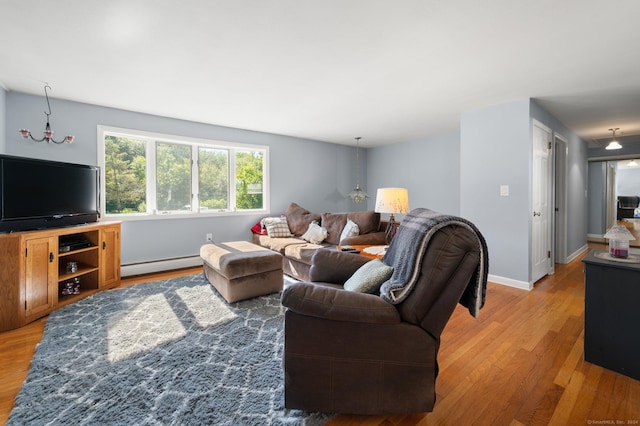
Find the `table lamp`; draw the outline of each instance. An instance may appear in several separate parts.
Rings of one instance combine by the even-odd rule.
[[[635,240],[635,238],[625,226],[619,225],[613,225],[603,237],[609,239],[609,254],[611,257],[624,259],[628,258],[629,252],[629,240]]]
[[[409,212],[408,190],[405,188],[378,188],[376,197],[375,212],[382,213],[386,213],[390,214],[389,222],[385,232],[386,241],[389,244],[393,238],[399,225],[395,220],[394,214],[405,214]]]

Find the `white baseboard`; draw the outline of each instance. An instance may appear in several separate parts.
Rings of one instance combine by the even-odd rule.
[[[574,260],[578,257],[585,252],[589,250],[588,244],[586,244],[580,248],[576,251],[567,257],[566,262],[567,263],[568,263]]]
[[[596,242],[605,243],[607,242],[603,236],[603,234],[587,234],[587,240],[591,242]]]
[[[186,257],[173,259],[169,259],[131,264],[121,266],[121,274],[123,277],[153,273],[171,270],[200,266],[203,264],[202,259],[198,256]]]
[[[488,277],[488,281],[499,284],[520,289],[529,291],[533,289],[533,284],[526,282],[489,274]]]
[[[527,282],[499,276],[489,274],[488,280],[494,283],[525,290],[530,291],[534,288],[534,283]],[[590,250],[589,249],[588,244],[586,244],[580,248],[576,251],[567,257],[566,264],[574,260],[586,251]]]

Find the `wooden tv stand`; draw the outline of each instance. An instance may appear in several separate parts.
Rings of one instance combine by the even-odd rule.
[[[0,331],[15,329],[44,316],[56,309],[105,289],[117,286],[120,281],[120,232],[121,226],[119,222],[104,222],[70,227],[0,234]],[[79,294],[64,295],[62,290],[68,286],[77,288],[79,283]],[[87,243],[69,246],[64,242],[70,240],[83,240]],[[75,262],[78,269],[74,272],[67,272],[68,262]]]

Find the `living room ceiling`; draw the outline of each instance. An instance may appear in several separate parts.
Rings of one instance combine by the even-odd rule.
[[[44,81],[50,85],[52,97],[213,124],[353,145],[355,136],[362,136],[361,146],[372,146],[420,139],[458,130],[461,113],[520,99],[533,98],[568,127],[596,147],[594,139],[607,138],[610,127],[619,127],[623,135],[640,134],[640,32],[638,28],[640,2],[636,0],[543,0],[519,3],[512,0],[405,0],[399,3],[383,0],[261,1],[159,0],[67,0],[63,1],[17,0],[0,3],[0,82],[7,90],[43,95]]]

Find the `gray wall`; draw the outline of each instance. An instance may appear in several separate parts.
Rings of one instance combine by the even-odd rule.
[[[6,92],[0,84],[0,153],[5,153],[5,142],[6,136],[5,138],[6,130]]]
[[[444,213],[458,215],[460,206],[460,135],[456,133],[414,141],[401,143],[368,149],[368,160],[367,164],[368,176],[366,189],[370,197],[368,204],[369,209],[374,209],[377,188],[388,187],[403,187],[408,189],[410,208],[424,207]]]
[[[56,136],[61,137],[69,133],[77,137],[72,145],[57,145],[24,141],[17,131],[25,126],[37,135],[44,129],[46,101],[43,97],[11,92],[6,97],[6,154],[96,165],[97,161],[97,125],[110,126],[198,138],[264,145],[270,146],[271,213],[280,214],[293,201],[314,212],[342,212],[366,209],[366,205],[352,203],[346,196],[355,186],[355,147],[340,145],[277,135],[223,127],[168,118],[51,98],[51,124]],[[197,255],[200,245],[204,242],[206,233],[212,233],[216,241],[247,240],[251,238],[249,229],[262,215],[233,216],[129,221],[123,224],[122,241],[122,265]],[[361,182],[366,182],[367,151],[361,150]]]
[[[589,162],[588,167],[588,215],[588,234],[599,235],[604,235],[606,231],[606,221],[607,199],[606,195],[607,167],[607,162]]]
[[[483,234],[488,244],[489,256],[490,274],[522,282],[529,282],[530,252],[529,248],[530,234],[529,216],[531,200],[530,187],[531,165],[531,140],[529,126],[529,99],[464,113],[461,117],[460,144],[460,215],[472,221]],[[510,196],[501,197],[499,191],[501,185],[508,185]]]
[[[533,101],[526,99],[466,113],[461,116],[461,144],[460,167],[461,173],[460,214],[475,223],[483,233],[488,242],[490,257],[490,274],[530,284],[531,230],[532,119],[538,120],[568,140],[567,167],[567,251],[570,256],[587,245],[587,147],[586,143]],[[508,185],[510,194],[506,198],[499,195],[499,185]]]
[[[625,144],[623,138],[617,138],[623,146],[623,148],[616,150],[607,150],[604,148],[592,148],[588,149],[588,159],[601,158],[625,158],[636,155],[640,156],[640,143]]]
[[[16,129],[28,127],[36,134],[42,131],[45,122],[43,97],[11,92],[5,94],[6,121],[4,131],[7,154],[89,164],[97,163],[97,125],[118,127],[207,139],[264,145],[270,146],[271,214],[282,213],[292,200],[314,212],[338,212],[373,209],[377,187],[408,187],[411,207],[423,207],[467,218],[476,224],[487,239],[490,255],[490,275],[527,283],[530,276],[531,147],[531,118],[535,118],[569,139],[568,168],[569,212],[568,249],[570,253],[586,243],[587,224],[586,213],[587,161],[586,144],[555,119],[528,99],[465,113],[461,116],[460,132],[392,145],[361,150],[360,181],[371,197],[366,203],[354,204],[346,196],[355,186],[355,147],[198,123],[55,99],[51,99],[52,107],[51,125],[59,138],[70,132],[77,140],[71,145],[38,144],[22,140]],[[123,265],[196,255],[206,233],[213,233],[215,241],[250,239],[249,228],[263,215],[127,221],[123,225]],[[510,195],[504,198],[499,195],[500,185],[510,185]]]
[[[370,209],[375,205],[376,188],[396,186],[409,188],[411,208],[424,207],[445,213],[460,215],[475,223],[487,239],[490,255],[490,272],[494,277],[517,281],[516,285],[530,282],[530,243],[532,117],[548,126],[568,140],[567,168],[568,204],[567,210],[570,218],[567,233],[567,247],[570,254],[586,245],[586,199],[585,195],[587,171],[586,144],[556,119],[532,101],[527,99],[465,113],[461,117],[460,133],[452,134],[369,149],[367,166],[368,176],[366,189],[371,197],[368,203]],[[499,192],[500,185],[509,185],[509,197],[500,197]]]

